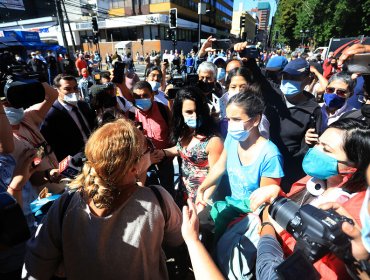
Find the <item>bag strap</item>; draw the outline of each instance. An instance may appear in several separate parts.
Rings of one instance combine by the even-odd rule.
[[[65,214],[70,203],[73,196],[76,192],[76,190],[72,190],[74,191],[69,192],[67,197],[63,204],[60,220],[60,228],[62,228],[63,223],[65,215]]]
[[[147,187],[150,188],[153,192],[155,195],[158,201],[163,214],[166,222],[168,217],[168,216],[166,207],[162,196],[160,192],[154,185],[151,185]]]
[[[165,105],[160,102],[157,102],[158,107],[160,112],[168,127],[170,127],[169,120],[169,118],[167,110]]]

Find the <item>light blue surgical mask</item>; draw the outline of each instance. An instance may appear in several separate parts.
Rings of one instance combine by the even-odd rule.
[[[368,208],[368,206],[370,198],[370,187],[368,187],[366,193],[361,210],[360,211],[360,219],[362,224],[361,235],[363,244],[366,250],[370,253],[370,216]]]
[[[335,158],[328,155],[319,149],[315,147],[309,149],[304,158],[302,164],[303,169],[306,174],[315,178],[324,180],[328,178],[339,174],[338,171],[338,162]]]
[[[250,134],[250,131],[244,129],[244,123],[241,121],[237,121],[239,122],[229,122],[228,127],[228,135],[229,135],[235,140],[241,142],[246,141]]]
[[[145,98],[147,99],[135,99],[135,103],[136,107],[143,111],[147,111],[151,108],[152,104],[152,102],[150,98]]]
[[[223,68],[217,68],[217,79],[218,81],[223,80],[226,76],[226,70]]]
[[[15,125],[19,124],[22,120],[24,116],[24,109],[22,108],[4,107],[4,110],[7,117],[11,125]]]
[[[159,82],[155,81],[149,81],[149,83],[151,86],[153,91],[158,91],[159,87],[160,89],[161,84]]]
[[[197,124],[197,120],[193,118],[184,118],[184,121],[186,125],[190,128],[194,128],[192,129],[196,128]]]
[[[287,96],[293,96],[301,92],[301,89],[302,81],[284,80],[282,80],[280,87],[281,91]]]

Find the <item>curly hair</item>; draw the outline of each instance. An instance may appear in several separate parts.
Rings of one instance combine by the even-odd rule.
[[[84,165],[81,174],[76,177],[69,185],[71,189],[78,189],[83,192],[92,200],[97,208],[111,209],[116,198],[126,191],[129,191],[122,187],[122,181],[127,174],[127,171],[137,163],[141,156],[142,148],[140,132],[131,121],[124,119],[119,119],[115,121],[104,125],[95,131],[88,140],[85,147],[85,155],[87,160]]]

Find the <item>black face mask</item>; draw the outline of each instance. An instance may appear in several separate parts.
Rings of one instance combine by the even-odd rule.
[[[199,80],[197,84],[197,86],[201,91],[205,93],[209,93],[213,91],[214,91],[214,83],[211,83],[205,82],[201,80]]]

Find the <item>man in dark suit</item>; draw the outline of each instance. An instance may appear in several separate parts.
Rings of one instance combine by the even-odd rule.
[[[76,78],[70,75],[58,74],[54,80],[54,84],[58,91],[58,100],[56,100],[46,116],[44,121],[41,126],[41,132],[47,141],[51,146],[59,162],[69,155],[72,156],[82,151],[89,136],[95,127],[96,119],[95,113],[90,108],[86,102],[79,100],[79,95]]]

